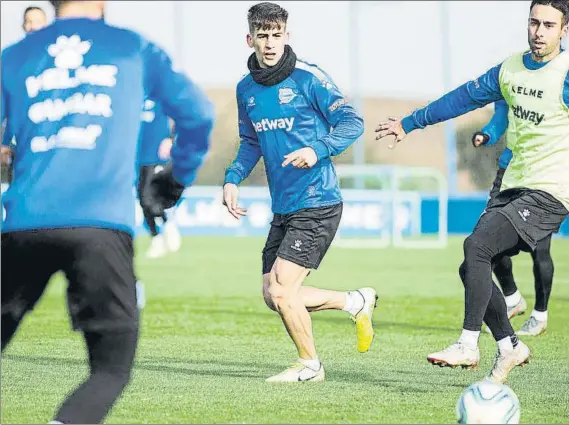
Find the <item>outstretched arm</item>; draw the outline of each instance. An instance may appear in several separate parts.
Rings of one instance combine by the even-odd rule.
[[[480,77],[463,85],[441,97],[437,100],[401,119],[391,118],[386,122],[381,123],[375,130],[379,133],[375,140],[391,135],[395,136],[395,142],[390,145],[391,148],[413,130],[419,129],[454,118],[493,102],[503,99],[499,82],[500,64],[490,70]]]

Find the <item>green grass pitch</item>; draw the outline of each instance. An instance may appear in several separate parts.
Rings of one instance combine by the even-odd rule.
[[[184,238],[182,251],[159,260],[148,260],[143,256],[149,238],[137,239],[137,271],[146,288],[147,305],[143,312],[141,336],[132,382],[105,422],[110,423],[454,423],[456,400],[465,387],[488,374],[496,348],[490,335],[482,333],[480,340],[482,360],[478,371],[443,369],[427,364],[426,354],[446,347],[459,336],[463,315],[463,289],[457,274],[462,255],[462,237],[451,237],[448,248],[441,250],[386,249],[382,250],[348,250],[332,246],[319,271],[312,273],[305,284],[341,290],[373,285],[381,296],[375,316],[376,338],[370,353],[357,353],[353,324],[345,312],[322,312],[313,314],[314,333],[320,356],[326,368],[327,380],[323,384],[265,384],[264,379],[283,370],[297,359],[295,351],[278,316],[266,308],[261,295],[260,254],[263,238]],[[2,423],[47,423],[68,391],[75,387],[88,371],[81,336],[70,331],[66,314],[63,279],[56,277],[34,312],[28,316],[2,360]],[[547,335],[523,339],[533,351],[533,359],[526,368],[515,368],[507,382],[519,397],[522,408],[521,423],[569,423],[569,240],[554,239],[552,250],[556,266]],[[530,255],[523,253],[514,259],[514,272],[520,287],[532,309],[534,296]],[[513,319],[517,330],[527,315]]]

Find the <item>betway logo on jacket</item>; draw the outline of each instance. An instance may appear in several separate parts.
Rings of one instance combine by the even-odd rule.
[[[252,123],[254,128],[257,133],[275,130],[282,129],[288,132],[292,130],[295,117],[290,118],[268,119],[261,119],[260,121]]]

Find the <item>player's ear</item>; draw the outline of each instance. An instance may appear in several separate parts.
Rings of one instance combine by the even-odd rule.
[[[247,43],[250,48],[251,48],[255,47],[253,45],[253,39],[251,35],[252,34],[247,34],[246,39]]]

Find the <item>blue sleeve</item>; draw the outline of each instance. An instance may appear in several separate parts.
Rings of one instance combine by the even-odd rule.
[[[348,103],[342,94],[334,84],[330,81],[322,81],[313,75],[309,88],[309,98],[314,108],[319,111],[329,125],[333,130],[319,140],[312,146],[316,153],[318,160],[333,156],[340,154],[350,147],[364,132],[364,125],[363,118],[358,115],[354,107]]]
[[[240,144],[236,159],[232,163],[226,171],[224,183],[232,183],[238,185],[247,178],[262,156],[262,152],[258,140],[256,133],[248,116],[245,107],[242,102],[238,93],[237,95],[238,121]]]
[[[511,161],[513,154],[511,150],[507,148],[502,152],[502,153],[499,158],[499,167],[505,169],[508,167],[510,161]]]
[[[414,130],[419,129],[457,117],[496,101],[503,99],[499,82],[501,64],[492,68],[482,76],[461,86],[429,104],[425,107],[417,110],[402,120],[402,125],[404,130],[407,134]]]
[[[491,146],[497,143],[497,142],[502,136],[505,132],[508,126],[508,113],[509,107],[505,100],[501,100],[495,103],[495,110],[493,115],[489,123],[485,126],[483,128],[481,132],[485,134],[489,137],[488,142],[483,146]]]
[[[172,147],[171,153],[174,179],[185,186],[190,185],[195,179],[197,171],[202,164],[208,151],[209,145],[209,139],[214,121],[214,109],[212,104],[201,89],[182,73],[174,71],[171,61],[166,53],[152,43],[148,43],[144,51],[146,66],[145,84],[148,97],[156,99],[164,109],[165,113],[175,121],[177,133],[176,143]]]

